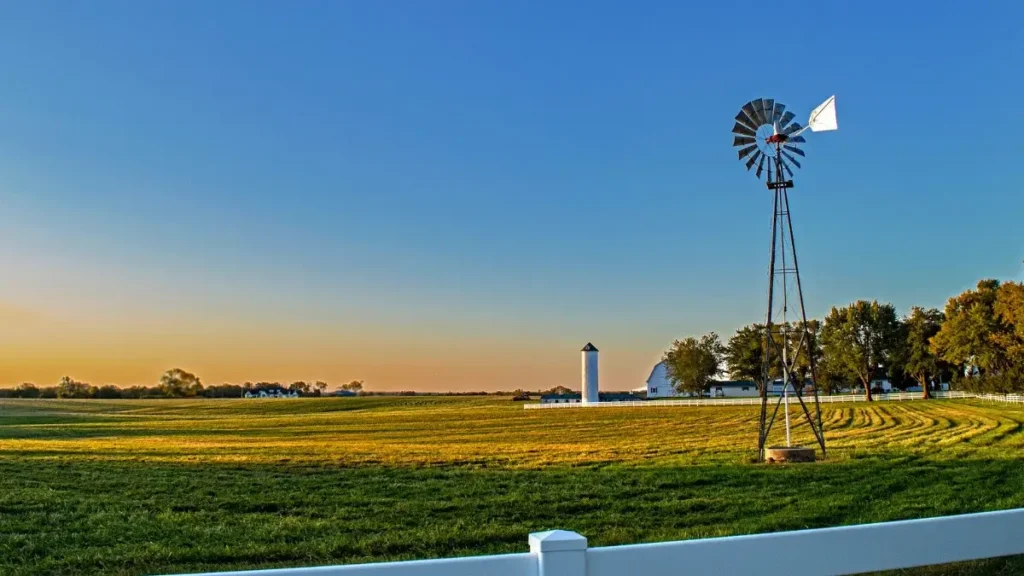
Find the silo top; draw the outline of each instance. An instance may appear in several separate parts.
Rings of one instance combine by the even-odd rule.
[[[581,350],[584,352],[598,352],[598,350],[593,344],[588,342],[588,344]]]

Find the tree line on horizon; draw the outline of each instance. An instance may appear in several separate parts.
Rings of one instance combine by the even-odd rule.
[[[859,300],[842,307],[833,307],[823,321],[815,319],[787,324],[788,339],[773,330],[773,349],[785,347],[790,357],[799,347],[799,337],[806,332],[809,352],[796,357],[793,377],[802,382],[810,377],[810,364],[813,359],[819,392],[830,394],[846,389],[863,388],[867,401],[872,401],[872,383],[884,378],[901,391],[919,385],[926,399],[934,386],[948,381],[953,389],[975,392],[1011,393],[1024,392],[1024,284],[987,279],[979,282],[976,288],[949,299],[944,310],[914,306],[906,316],[899,316],[893,304]],[[668,377],[679,392],[702,396],[723,369],[735,380],[746,380],[765,385],[764,355],[769,343],[764,323],[742,326],[724,345],[716,333],[674,341],[663,356]],[[775,366],[767,381],[783,377]]]
[[[284,384],[277,382],[246,382],[240,385],[227,383],[216,385],[204,386],[198,376],[180,368],[174,368],[164,373],[157,384],[153,386],[137,385],[123,388],[112,384],[96,386],[65,376],[55,386],[39,387],[32,383],[24,383],[14,388],[0,390],[0,397],[17,398],[120,399],[205,397],[210,398],[241,398],[248,392],[256,394],[262,391],[271,392],[279,390],[304,396],[323,396],[330,384],[320,380],[312,382],[300,381]],[[362,380],[354,380],[337,388],[359,394],[363,392],[364,384]]]

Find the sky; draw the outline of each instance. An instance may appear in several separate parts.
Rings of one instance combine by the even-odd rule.
[[[715,331],[724,336],[764,316],[771,195],[736,159],[730,131],[739,106],[756,97],[776,98],[803,119],[821,101],[836,94],[839,131],[808,134],[807,156],[790,197],[808,314],[821,318],[831,306],[866,299],[937,307],[981,278],[1024,279],[1023,109],[1021,105],[1024,3],[910,3],[886,2],[689,3],[435,1],[17,2],[0,5],[0,385],[53,384],[64,375],[95,384],[152,384],[172,366],[194,371],[205,383],[361,379],[369,390],[486,390],[580,385],[580,348],[591,340],[601,351],[602,389],[639,387],[672,339]]]

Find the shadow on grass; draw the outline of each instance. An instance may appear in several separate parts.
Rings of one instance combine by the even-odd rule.
[[[932,460],[912,455],[793,466],[726,465],[673,467],[553,467],[536,470],[471,469],[464,467],[350,467],[281,465],[265,466],[0,459],[0,572],[7,574],[133,574],[328,564],[526,551],[529,532],[558,528],[581,532],[596,546],[808,528],[943,515],[1024,506],[1024,482],[1020,460]]]

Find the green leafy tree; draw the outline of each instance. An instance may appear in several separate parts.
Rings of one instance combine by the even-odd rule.
[[[943,313],[936,309],[926,309],[915,306],[904,321],[906,340],[903,369],[921,385],[924,399],[930,398],[930,380],[939,376],[941,360],[934,354],[931,345],[931,340],[940,331],[944,318]]]
[[[1009,282],[1001,285],[998,290],[996,299],[993,309],[1003,328],[993,336],[996,344],[1000,346],[1007,361],[1007,367],[1008,387],[1010,391],[1020,392],[1024,386],[1024,284]]]
[[[787,332],[789,334],[787,356],[793,364],[793,369],[796,375],[802,380],[811,377],[811,359],[813,358],[815,369],[821,363],[823,356],[820,339],[822,325],[820,321],[811,318],[806,324],[801,321],[788,327]]]
[[[160,378],[159,387],[160,391],[164,396],[171,397],[189,397],[199,395],[203,392],[203,387],[198,376],[180,368],[174,368],[164,373]]]
[[[114,385],[107,384],[96,389],[95,398],[102,399],[117,399],[122,398],[122,392],[120,388]]]
[[[864,387],[867,401],[872,401],[871,380],[877,375],[884,374],[902,346],[902,329],[894,307],[890,304],[880,304],[861,300],[842,308],[832,308],[824,323],[821,334],[823,352],[833,370],[839,371],[852,380],[860,382]]]
[[[362,391],[365,383],[361,380],[353,380],[348,383],[341,386],[341,389],[357,393]]]
[[[994,310],[1000,287],[999,280],[980,280],[976,290],[969,290],[949,300],[945,308],[945,319],[939,331],[931,341],[932,351],[939,358],[957,367],[976,368],[983,374],[998,374],[1010,367],[1005,348],[1000,343],[1008,329]]]
[[[772,360],[769,377],[779,379],[782,375],[780,353],[784,342],[787,348],[787,358],[792,364],[794,372],[799,378],[809,378],[811,374],[810,366],[812,357],[816,366],[823,360],[820,342],[821,322],[811,319],[805,325],[802,321],[793,324],[773,325],[773,339],[776,343],[771,352]],[[763,380],[764,362],[764,344],[766,340],[765,326],[761,324],[752,324],[739,329],[725,347],[724,360],[731,378],[738,380],[751,380],[760,384]]]
[[[92,387],[87,383],[76,381],[68,376],[64,376],[56,388],[56,398],[73,398],[77,399],[90,397]]]
[[[312,385],[310,383],[302,381],[296,381],[289,385],[288,390],[291,392],[295,392],[301,395],[305,395],[309,394]]]
[[[36,398],[40,397],[40,390],[34,383],[21,383],[15,390],[16,397],[23,398]]]
[[[823,354],[821,359],[816,364],[816,372],[817,380],[816,384],[819,390],[830,395],[843,391],[850,384],[848,373],[841,365],[836,365],[836,363],[830,356]]]
[[[324,381],[316,381],[313,386],[314,390],[314,394],[317,396],[321,396],[328,386],[328,383]]]
[[[679,392],[695,393],[701,398],[714,377],[720,370],[724,349],[717,334],[711,333],[698,339],[691,337],[681,340],[675,340],[665,353],[663,358],[668,378]]]
[[[752,324],[741,328],[730,338],[724,349],[723,359],[729,372],[731,378],[735,380],[749,380],[759,384],[763,381],[765,329],[763,324]]]

